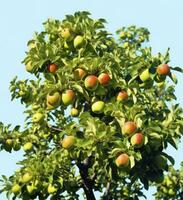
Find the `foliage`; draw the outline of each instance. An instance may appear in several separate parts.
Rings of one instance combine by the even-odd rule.
[[[168,170],[168,160],[174,165],[174,159],[169,155],[165,153],[166,148],[170,145],[177,149],[177,145],[183,133],[183,127],[182,108],[175,101],[174,87],[177,81],[173,71],[183,71],[178,67],[168,66],[169,74],[158,74],[157,69],[160,64],[169,64],[169,48],[164,55],[160,53],[153,55],[151,49],[146,44],[149,39],[149,31],[145,28],[138,28],[134,26],[121,28],[117,31],[118,39],[117,41],[111,33],[106,32],[104,19],[92,20],[87,12],[77,12],[73,15],[67,15],[63,21],[49,19],[43,23],[44,31],[35,34],[33,38],[28,43],[28,50],[23,61],[27,71],[34,76],[33,80],[18,80],[16,76],[11,82],[10,89],[12,100],[18,98],[25,107],[26,118],[23,132],[18,125],[13,130],[8,126],[0,125],[0,133],[1,149],[9,152],[19,150],[22,146],[25,151],[24,160],[18,163],[22,167],[9,178],[3,176],[3,183],[2,192],[7,192],[7,199],[13,193],[13,200],[17,197],[24,199],[45,199],[49,196],[53,199],[79,199],[78,191],[83,188],[86,199],[95,199],[94,190],[102,193],[101,199],[136,199],[143,196],[141,182],[147,190],[150,182],[159,182],[164,172]],[[123,128],[124,122],[133,121],[137,127],[136,132],[142,132],[144,139],[143,145],[137,148],[130,143],[130,139],[133,134],[124,134]],[[86,76],[91,75],[98,77],[102,73],[107,73],[110,77],[108,84],[95,83],[95,88],[89,88],[85,82]],[[122,153],[126,153],[129,157],[129,164],[120,168],[116,165],[115,160]],[[120,91],[127,92],[126,99],[122,100],[116,98]],[[95,108],[96,113],[91,109],[93,104],[98,101],[105,106]],[[27,182],[22,182],[22,176],[27,173],[33,178]],[[20,191],[12,193],[12,187],[17,183],[20,187]],[[63,145],[64,139],[71,135],[75,139]],[[76,108],[78,112],[77,116],[70,115],[71,108]],[[86,74],[81,76],[75,73],[77,69],[82,69]],[[53,68],[49,68],[51,63]]]

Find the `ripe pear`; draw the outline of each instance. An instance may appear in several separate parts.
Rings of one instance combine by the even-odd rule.
[[[35,123],[41,122],[44,118],[44,115],[41,113],[35,113],[32,118],[32,122]]]
[[[86,77],[84,83],[86,88],[89,90],[93,91],[97,89],[98,85],[98,78],[94,75],[90,75]]]
[[[73,90],[66,90],[62,95],[62,102],[66,105],[72,104],[72,102],[73,102],[75,98],[75,94]]]
[[[92,109],[91,107],[92,111],[92,112],[97,113],[97,114],[102,113],[105,105],[106,104],[102,101],[98,101],[92,104]]]
[[[134,133],[136,131],[137,127],[135,123],[131,121],[128,121],[127,123],[126,121],[122,128],[122,133],[126,135],[130,135]]]
[[[115,161],[115,162],[118,167],[122,167],[130,165],[129,164],[129,156],[125,153],[123,153],[119,155]]]
[[[84,41],[84,40],[83,36],[79,35],[75,37],[74,40],[74,46],[75,48],[79,48],[83,45]]]
[[[145,70],[141,73],[139,77],[140,77],[141,81],[145,82],[146,81],[151,78],[150,77],[149,69],[147,69]]]
[[[56,92],[52,94],[48,94],[47,97],[47,106],[51,105],[49,106],[53,107],[58,107],[60,104],[61,100],[61,96],[59,92]]]
[[[11,189],[12,193],[17,194],[21,191],[21,188],[19,184],[14,184],[12,188]]]
[[[32,175],[29,173],[25,173],[22,177],[21,181],[24,183],[27,183],[31,181],[32,179]]]
[[[30,151],[31,150],[33,146],[32,142],[28,142],[24,144],[23,149],[25,151]]]
[[[71,116],[73,117],[77,117],[79,113],[78,109],[74,108],[72,108],[71,111]]]
[[[66,149],[68,149],[74,145],[75,141],[75,137],[73,136],[66,136],[61,142],[62,147]]]
[[[55,193],[57,190],[58,189],[51,184],[50,183],[47,189],[48,193],[51,194]]]

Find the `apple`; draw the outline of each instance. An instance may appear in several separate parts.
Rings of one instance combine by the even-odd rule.
[[[21,188],[19,184],[14,184],[12,188],[11,187],[11,191],[15,194],[18,194],[21,190]]]
[[[93,91],[97,89],[98,85],[98,78],[94,75],[90,75],[86,77],[84,83],[86,88]]]
[[[57,66],[56,64],[52,63],[53,64],[49,64],[47,70],[48,68],[48,72],[53,73],[55,73],[56,72],[58,67]]]
[[[153,162],[158,169],[162,169],[166,168],[167,164],[167,160],[164,156],[160,155],[157,155],[153,160]]]
[[[57,192],[57,188],[55,187],[51,184],[50,183],[47,189],[47,190],[49,194],[53,194],[53,193]]]
[[[83,79],[86,75],[86,73],[83,69],[79,68],[78,67],[75,71],[74,69],[74,78],[77,80]]]
[[[96,101],[96,102],[92,104],[92,109],[91,107],[92,111],[92,112],[97,113],[97,114],[102,113],[105,105],[106,104],[102,101]]]
[[[142,133],[138,133],[134,134],[131,138],[130,143],[131,141],[132,146],[137,147],[141,147],[144,143],[144,137]]]
[[[109,83],[110,79],[110,78],[109,74],[105,73],[101,73],[98,77],[98,80],[101,85],[107,85]]]
[[[52,94],[48,94],[47,97],[47,106],[51,105],[49,106],[53,107],[58,107],[60,104],[61,100],[61,96],[59,92],[56,92]]]
[[[65,28],[61,30],[61,36],[65,39],[67,40],[68,39],[71,37],[71,33],[69,29],[70,28]]]
[[[33,71],[33,67],[31,62],[28,62],[25,67],[26,67],[26,71],[31,73]]]
[[[125,153],[123,153],[119,155],[115,161],[115,162],[118,167],[122,167],[130,165],[129,164],[129,156]]]
[[[22,176],[21,180],[23,183],[27,183],[31,181],[32,179],[32,175],[30,173],[26,173]]]
[[[84,41],[84,40],[83,36],[79,35],[75,37],[74,40],[74,47],[77,48],[81,47],[83,45]]]
[[[135,123],[131,121],[128,121],[127,123],[126,121],[122,128],[122,133],[126,135],[130,135],[134,133],[136,131],[137,127]]]
[[[62,101],[65,105],[69,105],[70,104],[74,101],[75,97],[75,94],[73,90],[66,90],[62,95]]]
[[[141,73],[139,77],[140,77],[141,81],[145,82],[146,81],[151,78],[150,77],[149,69],[147,69],[145,70]]]
[[[168,75],[170,71],[170,67],[166,64],[162,64],[158,66],[157,69],[157,73],[160,75]]]
[[[11,139],[6,139],[6,142],[5,142],[7,146],[12,147],[13,143],[13,140]]]
[[[68,149],[74,145],[75,141],[75,137],[73,136],[66,136],[61,142],[62,147],[66,149]]]
[[[71,116],[73,117],[77,117],[79,113],[78,109],[74,108],[72,108],[71,111]]]
[[[128,95],[126,91],[120,91],[117,96],[117,98],[116,96],[117,101],[123,101],[127,99],[128,97]]]
[[[37,123],[43,120],[44,119],[44,115],[41,113],[35,113],[32,118],[32,122],[35,123]]]
[[[31,150],[33,146],[32,142],[28,142],[24,144],[23,149],[25,151],[30,151]]]

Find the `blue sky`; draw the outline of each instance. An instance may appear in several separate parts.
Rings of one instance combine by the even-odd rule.
[[[148,28],[151,33],[150,42],[154,53],[161,52],[165,52],[169,46],[171,49],[171,66],[183,66],[182,54],[183,52],[183,16],[182,12],[183,4],[183,0],[166,1],[168,0],[137,0],[139,1],[131,0],[48,0],[30,0],[32,1],[18,0],[14,1],[8,0],[0,0],[0,24],[1,28],[0,35],[0,67],[1,71],[0,76],[0,121],[4,122],[5,124],[10,123],[14,125],[19,124],[23,124],[24,119],[23,108],[18,101],[10,102],[9,83],[14,76],[18,75],[19,79],[32,78],[29,74],[25,72],[24,67],[21,63],[25,55],[27,41],[31,38],[34,31],[42,31],[42,23],[49,17],[60,19],[64,17],[65,14],[71,14],[77,11],[87,10],[91,12],[93,18],[104,18],[108,21],[107,28],[110,32],[114,33],[116,29],[120,27],[134,24],[138,26],[143,26]],[[0,152],[0,158],[1,162],[0,167],[0,173],[3,174],[10,175],[13,171],[17,167],[15,163],[21,158],[21,153],[13,153],[12,156],[8,153]],[[176,93],[178,97],[178,101],[183,107],[182,89],[183,79],[183,75],[178,75],[179,82],[176,88]],[[178,152],[169,147],[168,151],[176,160],[176,166],[178,166],[181,160],[183,149],[182,143]],[[149,199],[153,199],[150,191],[148,194]],[[1,195],[0,195],[0,200],[7,199]]]

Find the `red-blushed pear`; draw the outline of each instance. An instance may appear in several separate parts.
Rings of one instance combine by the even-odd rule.
[[[53,194],[53,193],[57,192],[57,188],[51,184],[50,183],[47,189],[47,190],[49,194]]]
[[[116,159],[115,162],[118,167],[124,167],[128,166],[130,161],[129,160],[129,156],[125,153],[120,154]]]
[[[74,136],[66,136],[61,142],[62,147],[66,149],[67,149],[71,148],[74,144],[76,140]]]
[[[72,102],[73,102],[75,98],[75,94],[74,91],[69,89],[70,90],[66,90],[63,94],[62,92],[62,102],[66,105],[72,104]]]
[[[140,77],[141,81],[144,82],[150,79],[150,76],[149,69],[144,70],[142,73],[141,73],[139,77]]]
[[[120,102],[121,101],[123,101],[127,99],[128,97],[128,93],[125,91],[120,91],[117,96],[116,99],[116,100]]]
[[[75,37],[74,40],[74,47],[77,48],[81,47],[83,45],[84,41],[84,40],[83,36],[79,35]]]
[[[72,108],[71,111],[71,116],[73,117],[77,117],[79,113],[78,109],[74,108]]]
[[[84,83],[86,88],[93,91],[97,89],[98,85],[98,78],[94,75],[90,75],[86,77]]]
[[[144,143],[144,137],[142,133],[138,133],[134,134],[131,138],[130,143],[131,141],[132,146],[137,147],[141,147]]]
[[[31,150],[33,146],[32,142],[28,142],[24,144],[23,149],[25,151],[30,151]]]
[[[106,104],[102,101],[96,101],[96,102],[92,104],[92,112],[97,113],[97,114],[102,113],[105,105]]]
[[[78,69],[74,70],[74,78],[77,80],[83,79],[86,75],[86,72],[81,68],[76,68]]]
[[[48,70],[48,72],[53,73],[55,73],[56,72],[58,67],[57,66],[56,64],[52,63],[53,64],[49,64],[47,68]]]
[[[41,122],[44,118],[44,115],[41,113],[35,113],[32,118],[32,122],[35,123]]]
[[[48,94],[47,97],[47,106],[49,106],[49,105],[54,108],[59,106],[61,102],[61,96],[59,92],[55,92],[52,94]]]
[[[158,66],[157,69],[157,73],[160,75],[168,75],[170,71],[170,67],[166,64],[162,64]]]
[[[30,173],[26,173],[22,176],[21,181],[23,183],[27,183],[31,181],[32,179],[32,175]]]
[[[67,40],[68,39],[71,37],[71,33],[69,28],[65,28],[61,30],[61,35],[63,38]]]
[[[98,76],[98,80],[101,85],[105,85],[109,84],[110,78],[109,74],[107,73],[102,73]]]
[[[16,183],[16,184],[13,185],[11,189],[12,193],[17,194],[21,191],[21,189],[20,185]]]
[[[131,121],[127,121],[129,122],[125,122],[122,128],[122,133],[126,135],[130,135],[134,133],[136,131],[137,127],[135,123]]]

